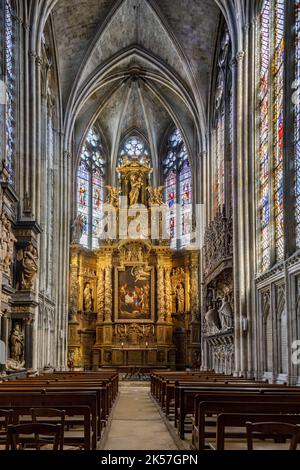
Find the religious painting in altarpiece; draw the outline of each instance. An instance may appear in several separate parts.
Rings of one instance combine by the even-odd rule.
[[[117,267],[115,273],[115,320],[123,322],[133,321],[145,322],[154,321],[154,271],[152,267],[146,266],[143,264],[127,263],[121,267]]]

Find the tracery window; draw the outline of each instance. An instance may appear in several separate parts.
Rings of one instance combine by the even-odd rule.
[[[295,80],[294,87],[296,91],[294,95],[294,126],[295,156],[295,211],[296,233],[296,243],[299,248],[300,246],[300,0],[295,0]]]
[[[229,61],[231,56],[231,46],[229,32],[225,29],[222,34],[220,44],[220,48],[217,61],[216,74],[216,81],[214,95],[213,132],[212,133],[213,137],[214,169],[214,213],[223,212],[229,195],[230,175],[227,170],[226,165],[226,159],[230,160],[231,156],[226,154],[228,148],[231,154],[232,133],[232,126],[231,122],[232,116],[232,106],[231,73],[229,65]]]
[[[15,141],[15,95],[16,91],[15,72],[15,32],[14,25],[13,8],[11,0],[5,0],[5,52],[6,74],[6,160],[10,183],[14,183],[14,163]]]
[[[118,165],[122,164],[126,158],[133,160],[133,159],[137,160],[141,163],[150,164],[150,157],[149,152],[147,146],[142,138],[136,135],[132,135],[126,139],[121,148],[119,156]]]
[[[83,234],[80,243],[84,246],[91,249],[98,248],[101,231],[102,207],[104,200],[105,176],[105,162],[103,148],[100,134],[96,128],[92,127],[88,133],[81,154],[78,170],[77,180],[78,186],[77,192],[78,196],[78,214],[81,214],[83,218]]]
[[[260,271],[264,271],[270,267],[271,261],[281,261],[284,256],[283,189],[283,143],[284,121],[283,117],[284,109],[283,105],[284,75],[284,34],[285,12],[285,0],[277,0],[271,4],[270,0],[264,0],[260,17],[260,57],[259,106],[260,124],[259,128],[258,195],[258,228],[259,234],[258,245],[259,261],[258,266]],[[273,255],[271,256],[274,244]]]
[[[261,15],[260,50],[260,82],[259,86],[260,104],[260,119],[259,142],[259,175],[258,202],[259,220],[260,270],[267,269],[270,263],[270,209],[269,186],[269,167],[270,163],[269,148],[269,95],[270,73],[270,4],[269,0],[265,0],[263,4]]]
[[[185,248],[190,242],[190,237],[192,229],[192,190],[191,171],[188,153],[179,129],[175,129],[170,135],[168,140],[167,147],[166,156],[163,161],[163,166],[165,190],[165,200],[168,206],[167,217],[166,215],[167,232],[170,238],[172,248]]]
[[[275,43],[273,71],[274,91],[273,120],[274,124],[273,135],[273,170],[274,192],[274,207],[275,229],[275,240],[276,260],[281,260],[284,256],[283,210],[283,134],[284,130],[283,113],[284,108],[283,103],[284,73],[284,31],[285,9],[285,0],[277,0],[275,7],[275,35],[274,39]]]

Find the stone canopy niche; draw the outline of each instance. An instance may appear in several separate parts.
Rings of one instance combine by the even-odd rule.
[[[205,369],[212,369],[219,373],[223,373],[230,374],[234,372],[234,320],[233,297],[233,268],[232,219],[230,214],[228,218],[220,212],[210,224],[205,232],[204,251],[205,255],[204,260],[205,265],[204,270],[205,278],[203,315],[202,322],[202,330],[203,352],[202,364]]]
[[[188,367],[195,366],[195,358],[199,358],[200,344],[200,334],[198,284],[198,252],[189,250],[179,253],[171,249],[167,240],[162,237],[162,219],[158,219],[159,234],[154,240],[142,233],[137,237],[124,236],[121,220],[126,218],[128,224],[137,220],[130,210],[137,204],[144,204],[139,210],[140,215],[150,228],[154,209],[159,210],[163,205],[162,189],[151,186],[151,168],[147,162],[130,161],[125,157],[119,168],[119,184],[117,188],[108,185],[107,203],[115,210],[117,222],[115,237],[101,240],[98,249],[91,251],[76,243],[80,237],[80,233],[73,233],[70,252],[69,333],[69,366],[78,369],[96,369],[100,367],[160,366],[173,367],[177,366]]]

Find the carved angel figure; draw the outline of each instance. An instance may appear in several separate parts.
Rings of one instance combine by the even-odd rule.
[[[106,203],[111,205],[114,207],[118,207],[119,203],[119,198],[120,190],[112,186],[108,185],[105,187],[108,189],[108,193],[106,201]]]
[[[134,266],[131,271],[132,275],[135,279],[136,282],[139,281],[147,280],[149,278],[150,274],[150,272],[149,271],[145,271],[143,267],[141,266]]]
[[[159,186],[158,188],[148,187],[147,188],[148,191],[150,195],[149,202],[150,205],[156,205],[160,206],[164,204],[163,195],[162,190],[163,192],[164,186]]]
[[[82,214],[78,214],[78,215],[75,219],[72,225],[72,244],[79,244],[80,242],[80,240],[83,234],[84,226],[84,218]]]
[[[24,290],[29,290],[33,288],[34,283],[38,270],[38,257],[37,250],[31,243],[23,250],[19,250],[17,259],[21,264],[21,285],[18,287]]]

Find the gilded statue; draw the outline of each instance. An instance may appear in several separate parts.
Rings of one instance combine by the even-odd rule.
[[[136,173],[135,173],[130,176],[130,178],[131,190],[129,194],[130,207],[131,206],[137,204],[139,201],[140,192],[143,185],[143,180],[141,176]]]
[[[108,189],[108,193],[106,201],[106,203],[112,205],[112,206],[117,208],[119,204],[119,198],[120,190],[112,186],[108,185],[105,187]]]
[[[233,326],[233,312],[227,296],[223,296],[225,297],[222,300],[222,304],[219,310],[219,317],[221,322],[221,326],[222,330],[226,330],[232,328]]]
[[[149,202],[150,205],[154,205],[161,206],[164,204],[164,200],[163,193],[164,186],[159,186],[158,188],[148,187],[147,188],[148,191],[150,195]]]
[[[24,250],[20,250],[18,254],[18,261],[21,262],[21,285],[18,286],[23,290],[29,290],[33,288],[34,283],[38,270],[38,256],[37,249],[30,243]]]
[[[89,282],[87,282],[84,289],[84,311],[87,312],[92,312],[93,310],[93,295],[91,286]]]
[[[74,221],[72,225],[72,244],[79,244],[82,236],[83,235],[84,225],[84,217],[82,214],[78,214]]]
[[[16,324],[10,338],[11,346],[11,359],[12,359],[18,363],[22,363],[24,352],[24,338],[23,334],[21,330],[20,324]]]
[[[185,291],[183,286],[181,283],[177,286],[176,290],[177,308],[177,312],[180,313],[184,313],[185,309]]]

